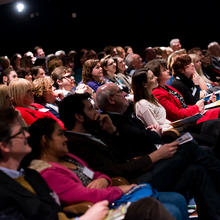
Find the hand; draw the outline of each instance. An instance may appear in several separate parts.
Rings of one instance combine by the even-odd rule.
[[[91,182],[87,185],[87,188],[101,189],[105,188],[109,185],[108,181],[104,178],[100,178],[96,179]]]
[[[216,100],[216,96],[214,92],[213,92],[209,99],[211,103],[212,102],[215,102]]]
[[[200,100],[196,102],[196,104],[198,107],[200,112],[204,110],[204,100]]]
[[[64,95],[62,91],[63,90],[57,89],[59,90],[55,90],[54,93],[57,99],[58,97],[61,101],[64,97]]]
[[[122,190],[123,194],[124,194],[131,190],[131,189],[137,185],[138,184],[132,184],[128,185],[123,185],[117,186]]]
[[[104,114],[100,114],[98,119],[101,129],[105,131],[110,134],[114,133],[117,129],[116,128],[113,124],[112,120],[111,119],[109,116],[110,115]]]
[[[161,136],[162,134],[162,127],[161,129],[160,125],[157,124],[151,125],[146,128],[152,130],[150,131],[155,131],[157,133]]]
[[[91,88],[87,85],[82,83],[83,84],[79,84],[76,88],[75,92],[79,94],[82,94],[87,92],[88,93],[91,95],[93,94],[93,89]]]
[[[195,85],[199,85],[199,75],[195,72],[194,71],[192,78],[193,81]]]
[[[152,163],[154,163],[162,159],[166,159],[171,157],[177,152],[178,146],[178,142],[173,142],[171,143],[162,145],[159,149],[155,151],[150,154],[149,155],[150,159],[151,157]]]
[[[158,150],[160,152],[161,158],[162,159],[166,159],[171,157],[177,152],[178,146],[178,142],[173,142],[171,143],[162,145]]]
[[[204,90],[201,90],[200,93],[200,99],[204,98],[207,94],[208,93]]]
[[[80,216],[79,220],[86,220],[90,219],[95,220],[104,220],[104,219],[107,215],[109,210],[108,205],[109,204],[107,200],[103,200],[105,201],[98,202],[95,204],[90,208],[81,216]]]

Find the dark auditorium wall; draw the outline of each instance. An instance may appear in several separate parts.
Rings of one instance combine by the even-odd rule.
[[[28,7],[26,11],[23,15],[15,13],[13,4],[9,4],[0,6],[0,37],[1,41],[0,46],[0,55],[16,52],[25,52],[31,49],[36,45],[41,45],[49,53],[61,49],[68,50],[72,49],[89,48],[100,50],[107,45],[122,45],[120,46],[131,45],[140,53],[146,46],[168,46],[170,39],[175,38],[180,38],[182,45],[187,49],[196,46],[206,49],[209,42],[214,41],[220,42],[219,27],[219,8],[217,0],[201,1],[196,0],[192,1],[187,0],[183,1],[142,0],[128,1],[123,0],[101,1],[93,0],[95,1],[82,0],[78,1],[68,0],[32,0],[28,1]],[[72,18],[72,13],[76,13],[76,18]]]

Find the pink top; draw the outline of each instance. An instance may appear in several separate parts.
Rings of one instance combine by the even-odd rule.
[[[104,178],[108,180],[110,184],[107,188],[101,189],[93,189],[85,187],[81,182],[81,181],[74,172],[64,166],[53,162],[49,163],[53,167],[46,168],[39,172],[48,184],[50,188],[58,194],[61,203],[66,204],[72,204],[77,203],[83,201],[89,201],[95,203],[102,200],[107,200],[111,202],[121,197],[122,193],[119,187],[111,186],[111,179],[106,175],[99,172],[94,172],[94,176],[93,180],[100,178]],[[79,162],[84,166],[89,167],[86,163],[74,155],[69,153],[67,155],[75,159]]]

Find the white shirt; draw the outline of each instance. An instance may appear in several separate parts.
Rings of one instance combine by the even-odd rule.
[[[170,121],[166,119],[166,111],[163,106],[158,103],[158,106],[144,99],[138,101],[135,106],[136,110],[136,116],[144,123],[145,127],[146,127],[150,125],[154,125],[156,124],[161,126],[162,127],[162,131],[172,128],[171,124],[170,126]]]

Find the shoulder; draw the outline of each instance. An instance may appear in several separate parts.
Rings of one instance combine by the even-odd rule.
[[[165,94],[168,92],[166,90],[160,87],[156,88],[155,88],[152,93],[154,93],[152,94],[156,96],[157,95]]]
[[[136,108],[141,107],[150,106],[154,105],[152,103],[145,99],[142,99],[138,101],[135,105]]]

